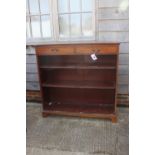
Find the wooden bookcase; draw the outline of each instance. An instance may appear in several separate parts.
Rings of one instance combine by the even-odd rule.
[[[73,116],[101,118],[108,118],[112,120],[112,122],[116,122],[117,118],[116,113],[116,105],[117,83],[117,68],[118,58],[119,44],[115,43],[108,43],[104,44],[98,43],[88,43],[86,44],[69,44],[47,45],[37,46],[36,49],[39,76],[41,92],[43,104],[43,111],[42,113],[44,117],[51,115],[60,115]],[[94,56],[98,59],[92,58]]]

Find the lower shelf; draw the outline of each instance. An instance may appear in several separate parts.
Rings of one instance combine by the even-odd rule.
[[[105,106],[93,105],[90,106],[86,105],[78,105],[62,104],[54,104],[56,105],[52,105],[50,108],[46,109],[43,110],[43,116],[45,117],[49,115],[57,115],[74,116],[82,117],[97,118],[107,118],[112,120],[112,122],[116,122],[116,116],[115,111],[113,106]]]

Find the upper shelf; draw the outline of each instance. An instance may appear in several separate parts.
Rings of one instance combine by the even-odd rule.
[[[113,55],[114,56],[105,55],[107,56],[100,55],[96,55],[97,60],[93,60],[91,56],[78,55],[58,56],[54,55],[56,56],[40,56],[38,57],[38,61],[40,68],[47,68],[54,69],[52,68],[60,69],[62,68],[74,69],[78,68],[77,69],[116,69],[117,57]]]
[[[57,65],[49,66],[51,65],[44,65],[39,67],[42,69],[116,69],[116,66],[84,66],[80,65],[82,66],[79,65],[75,65],[77,66],[73,65],[69,65],[65,66]]]
[[[42,87],[50,87],[65,88],[78,88],[93,89],[115,89],[115,82],[108,82],[92,81],[75,81],[77,82],[73,81],[56,81],[48,83],[44,82],[42,83]]]

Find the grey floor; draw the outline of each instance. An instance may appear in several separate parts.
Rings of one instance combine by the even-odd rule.
[[[41,113],[41,106],[42,105],[28,102],[27,105],[27,155],[129,155],[129,147],[128,136],[129,132],[128,127],[128,108],[118,108],[118,123],[110,123],[112,122],[107,120],[93,119],[85,119],[73,117],[67,117],[53,116],[45,118],[42,118]]]

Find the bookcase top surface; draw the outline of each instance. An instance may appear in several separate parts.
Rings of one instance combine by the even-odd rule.
[[[113,45],[118,45],[121,43],[117,42],[109,42],[95,41],[53,41],[55,42],[50,42],[38,43],[34,43],[31,45],[35,47],[40,46],[55,45],[72,45],[75,44],[73,45],[84,44],[98,44]],[[27,46],[30,45],[32,44],[27,44]]]

